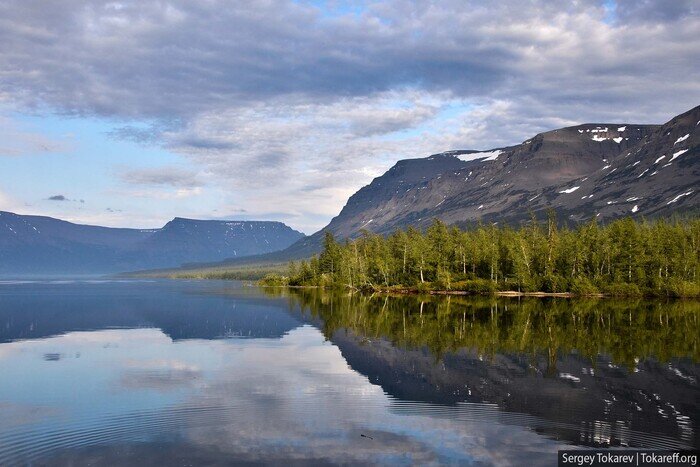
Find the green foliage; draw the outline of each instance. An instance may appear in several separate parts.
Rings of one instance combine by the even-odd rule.
[[[473,279],[471,280],[466,280],[453,283],[453,290],[461,291],[476,294],[492,294],[497,291],[494,282],[489,280],[483,279]]]
[[[278,287],[283,286],[287,286],[289,283],[289,278],[285,276],[282,276],[278,274],[271,273],[266,275],[258,281],[258,284],[262,286],[274,286]]]
[[[638,297],[643,295],[640,289],[636,284],[624,283],[611,283],[613,284],[608,284],[603,287],[603,291],[608,295],[616,297]]]
[[[561,275],[549,273],[544,276],[542,282],[542,291],[549,293],[563,293],[569,291],[569,284],[567,280],[563,277]]]
[[[571,292],[579,296],[589,296],[596,295],[600,293],[599,289],[586,277],[577,277],[572,280],[571,287]]]
[[[675,278],[671,278],[663,285],[663,292],[670,297],[695,297],[700,296],[700,284],[693,282]]]
[[[323,251],[319,256],[288,267],[289,284],[297,286],[347,287],[366,290],[388,290],[396,287],[421,291],[438,290],[459,290],[475,293],[491,293],[497,290],[528,292],[574,293],[580,295],[603,293],[618,296],[651,295],[681,297],[700,297],[700,220],[671,221],[659,220],[653,222],[622,219],[603,226],[594,220],[573,229],[559,227],[551,213],[545,223],[534,220],[517,229],[484,225],[468,230],[449,227],[437,219],[423,233],[413,228],[397,231],[386,237],[363,231],[358,238],[340,244],[329,231],[325,233]]]

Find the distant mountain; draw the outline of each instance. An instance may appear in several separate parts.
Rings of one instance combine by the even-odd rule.
[[[204,262],[219,261],[227,258],[268,253],[286,248],[305,235],[279,222],[198,220],[175,218],[160,229],[127,229],[80,225],[48,217],[19,215],[0,211],[0,274],[8,275],[27,274],[81,274],[106,273],[158,268],[176,267],[189,262]]]

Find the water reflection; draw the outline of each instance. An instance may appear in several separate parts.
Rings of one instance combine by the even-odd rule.
[[[290,301],[290,308],[301,308],[301,315],[317,322],[328,339],[337,345],[350,365],[397,399],[453,405],[463,402],[495,404],[500,410],[539,417],[540,423],[524,422],[558,439],[587,446],[647,446],[700,445],[697,423],[700,404],[698,386],[699,369],[700,303],[684,301],[667,302],[592,300],[493,299],[476,297],[387,297],[305,290],[266,289],[270,295],[285,295]]]
[[[575,351],[590,360],[602,353],[609,355],[615,363],[633,371],[640,358],[652,357],[665,362],[678,357],[687,357],[697,362],[700,357],[700,301],[655,301],[583,300],[527,298],[523,299],[452,296],[385,296],[330,292],[318,289],[294,289],[266,288],[266,293],[271,296],[284,296],[293,302],[292,308],[299,304],[313,316],[321,319],[324,333],[330,337],[339,329],[351,329],[354,333],[365,336],[383,337],[400,347],[427,347],[436,357],[465,347],[478,349],[482,354],[492,356],[500,353],[547,354],[550,373],[556,372],[557,354]]]
[[[25,281],[0,284],[0,343],[20,339],[33,339],[62,334],[68,331],[113,328],[158,327],[173,339],[212,339],[226,337],[261,337],[278,338],[299,325],[299,321],[286,312],[286,300],[264,296],[255,288],[242,286],[236,282],[142,281],[103,281]]]
[[[568,302],[514,301],[401,297],[388,299],[317,291],[265,292],[231,282],[149,282],[0,285],[0,465],[33,462],[40,464],[105,463],[112,465],[243,462],[350,463],[461,463],[550,465],[561,445],[698,446],[697,306],[693,303],[659,304],[572,304]]]

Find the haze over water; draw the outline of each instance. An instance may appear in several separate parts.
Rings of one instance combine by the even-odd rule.
[[[692,302],[530,300],[451,297],[372,297],[342,292],[265,290],[235,282],[199,281],[78,281],[0,281],[0,464],[68,465],[89,463],[127,465],[252,462],[313,464],[344,463],[438,464],[451,463],[552,465],[558,449],[574,446],[606,446],[662,448],[699,448],[700,303]]]

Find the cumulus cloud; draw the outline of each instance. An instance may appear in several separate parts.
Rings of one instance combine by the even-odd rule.
[[[697,3],[693,0],[677,0],[673,2],[663,2],[651,0],[617,0],[614,4],[614,14],[623,21],[644,21],[648,22],[665,21],[677,21],[685,17],[698,14],[700,10]]]
[[[162,2],[93,2],[77,0],[65,6],[14,0],[0,4],[0,71],[0,101],[21,109],[49,109],[63,113],[114,118],[127,123],[112,130],[111,137],[160,146],[185,157],[212,177],[210,181],[231,192],[231,202],[258,214],[281,209],[310,228],[320,227],[342,206],[348,195],[399,159],[451,149],[485,149],[520,142],[541,131],[579,122],[622,122],[659,123],[689,108],[700,99],[700,21],[696,2],[582,0],[567,2],[531,1],[526,8],[516,0],[486,5],[477,1],[422,2],[395,0],[355,8],[352,13],[302,2],[276,0],[252,3],[166,1]],[[140,185],[170,185],[186,191],[204,187],[186,176],[164,177],[151,173],[121,175]]]
[[[142,144],[153,144],[159,141],[161,130],[159,125],[155,124],[144,128],[130,125],[118,127],[108,133],[108,136],[112,137],[113,139],[120,140],[130,141]]]

